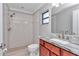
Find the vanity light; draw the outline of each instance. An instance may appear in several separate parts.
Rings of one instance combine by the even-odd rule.
[[[59,7],[59,3],[52,3],[52,6]]]
[[[58,7],[64,4],[65,3],[52,3],[53,8],[54,7]]]

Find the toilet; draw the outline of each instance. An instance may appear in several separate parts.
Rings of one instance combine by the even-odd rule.
[[[28,45],[28,51],[30,56],[35,56],[39,55],[39,44],[30,44],[32,45]]]

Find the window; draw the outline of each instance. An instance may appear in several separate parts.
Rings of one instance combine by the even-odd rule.
[[[48,24],[49,22],[49,11],[45,11],[47,12],[42,13],[42,24]]]

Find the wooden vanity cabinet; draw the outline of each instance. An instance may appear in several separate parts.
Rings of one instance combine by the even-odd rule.
[[[61,48],[49,43],[48,42],[41,39],[40,40],[40,56],[78,56],[74,54]]]
[[[42,40],[41,38],[40,40],[40,56],[60,56],[60,49],[57,47],[47,42]]]

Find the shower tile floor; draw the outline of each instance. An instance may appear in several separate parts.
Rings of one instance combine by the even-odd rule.
[[[6,54],[6,56],[29,56],[27,48],[21,48],[23,49],[19,49],[15,51],[8,51]]]

